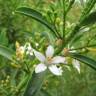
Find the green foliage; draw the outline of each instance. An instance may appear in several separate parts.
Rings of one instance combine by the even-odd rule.
[[[29,81],[28,84],[27,89],[25,91],[24,96],[28,96],[26,95],[31,96],[36,96],[36,95],[38,92],[38,90],[39,92],[42,86],[42,84],[44,80],[46,73],[47,72],[42,72],[38,74],[35,73],[35,71],[32,75],[32,76]],[[37,80],[38,80],[38,81],[37,82]]]
[[[3,29],[0,35],[0,44],[2,45],[6,45],[4,46],[8,45],[8,40],[6,32],[6,29]]]
[[[96,61],[88,57],[78,54],[72,53],[74,54],[70,54],[72,57],[86,64],[96,70]]]
[[[36,20],[40,22],[46,26],[56,35],[55,33],[55,29],[53,25],[48,22],[44,17],[43,15],[42,17],[42,14],[33,9],[25,7],[20,7],[22,8],[19,8],[15,11],[17,12],[25,15],[31,17]]]
[[[96,7],[95,9],[96,0],[86,0],[81,0],[77,2],[76,0],[26,0],[21,1],[19,0],[9,0],[2,2],[2,0],[0,0],[0,55],[0,74],[1,72],[0,81],[0,96],[95,96],[96,94],[95,89],[96,91],[96,61],[94,60],[96,57],[96,39],[95,41],[96,35],[96,23],[95,25],[96,19],[95,20],[96,15]],[[62,76],[58,77],[54,76],[49,73],[44,72],[37,74],[34,71],[34,69],[35,65],[39,63],[33,56],[26,55],[22,56],[22,54],[16,54],[18,53],[17,46],[15,46],[15,44],[16,40],[20,42],[20,46],[24,46],[25,42],[30,42],[33,48],[39,51],[44,52],[44,51],[48,45],[52,44],[56,50],[55,51],[55,55],[61,55],[65,56],[68,60],[68,65],[61,65],[64,71]],[[76,59],[81,62],[81,66],[80,69],[81,73],[79,75],[77,72],[73,67],[71,63],[73,59]],[[74,51],[74,49],[76,53],[74,53],[68,54],[71,52],[65,53],[67,52],[63,53],[64,49],[68,49],[68,51]],[[22,59],[17,59],[21,55]],[[35,46],[38,42],[39,46]],[[17,13],[23,14],[22,15],[18,15]],[[88,28],[88,30],[87,31],[84,29]],[[21,6],[27,6],[25,7],[19,7]],[[72,50],[71,47],[75,47]],[[32,18],[26,18],[28,17],[26,16],[30,17]],[[62,41],[58,43],[57,41]],[[39,22],[35,22],[35,20],[37,21]],[[68,48],[69,45],[69,50]]]
[[[96,12],[93,12],[87,16],[83,21],[81,25],[84,25],[82,26],[86,25],[85,26],[88,25],[96,23]]]
[[[0,55],[4,56],[5,57],[10,60],[12,60],[12,59],[14,55],[14,51],[13,51],[8,48],[1,45],[0,46]]]

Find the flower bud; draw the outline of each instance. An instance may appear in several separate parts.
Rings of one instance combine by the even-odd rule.
[[[64,56],[68,55],[69,53],[69,49],[68,48],[64,48],[63,51]]]
[[[56,42],[56,43],[57,46],[61,46],[63,44],[63,40],[62,39],[58,39]]]
[[[56,24],[58,24],[59,25],[61,21],[61,20],[58,16],[56,19]]]

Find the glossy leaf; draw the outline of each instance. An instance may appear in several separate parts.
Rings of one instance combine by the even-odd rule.
[[[17,12],[30,17],[36,20],[37,21],[38,21],[44,25],[48,28],[54,33],[55,33],[55,29],[53,25],[48,22],[44,16],[42,16],[42,14],[35,10],[27,7],[21,7],[17,9],[16,12]]]
[[[36,96],[36,95],[42,86],[46,72],[47,71],[36,74],[37,73],[33,72],[32,76],[29,81],[27,87],[25,91],[24,96]]]
[[[83,20],[82,25],[88,25],[96,23],[96,11],[94,12],[93,12],[90,14]]]
[[[96,70],[96,61],[90,58],[79,54],[73,53],[71,53],[70,56],[86,64],[92,68]]]
[[[12,60],[12,58],[14,54],[14,52],[8,48],[4,46],[0,45],[0,55],[5,57],[10,60]]]

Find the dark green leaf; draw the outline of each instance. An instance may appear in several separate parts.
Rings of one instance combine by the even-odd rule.
[[[36,95],[42,86],[46,72],[47,71],[36,74],[35,72],[33,73],[31,78],[30,79],[28,83],[27,89],[25,91],[24,96],[36,96]]]
[[[96,70],[96,61],[88,57],[78,54],[74,53],[70,53],[70,56],[86,64]]]
[[[88,25],[96,23],[96,11],[94,12],[93,12],[86,17],[81,24],[82,25]]]
[[[21,7],[17,9],[16,12],[17,12],[30,17],[38,21],[44,25],[48,28],[54,33],[55,33],[55,29],[53,25],[48,22],[44,16],[42,16],[42,14],[33,9],[26,7]]]
[[[4,46],[8,45],[8,39],[6,33],[6,29],[2,29],[2,31],[0,33],[0,45],[4,45]]]
[[[14,52],[8,48],[1,45],[0,46],[0,55],[6,57],[7,59],[12,60],[13,54],[14,56]]]
[[[75,0],[71,0],[68,7],[66,11],[67,14],[68,12],[72,7],[73,3],[74,5]]]
[[[90,12],[94,6],[96,2],[96,0],[88,0],[86,4],[86,6],[82,12],[81,16],[79,21],[82,22]]]

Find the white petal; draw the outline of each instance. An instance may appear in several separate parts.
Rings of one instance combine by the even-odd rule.
[[[32,47],[29,45],[27,48],[27,50],[32,50]]]
[[[53,64],[64,63],[66,62],[64,61],[66,61],[64,57],[58,56],[57,56],[53,58],[52,61]]]
[[[40,45],[37,43],[35,43],[35,46],[38,47]]]
[[[72,50],[68,52],[75,53],[76,53],[76,50]]]
[[[48,57],[52,57],[54,53],[54,49],[50,44],[47,48],[46,53],[47,58]]]
[[[73,59],[72,64],[73,62],[73,67],[76,68],[79,73],[80,73],[80,62],[77,60]]]
[[[56,65],[52,65],[48,67],[51,72],[55,75],[60,76],[58,75],[62,75],[62,71],[63,72],[61,68],[62,67],[58,68]]]
[[[76,50],[72,50],[68,52],[75,53],[76,51]],[[72,45],[71,49],[75,49]]]
[[[45,65],[40,63],[41,64],[38,64],[35,68],[35,73],[39,73],[45,71],[47,68]]]
[[[31,57],[33,54],[33,52],[30,52]]]
[[[33,51],[29,52],[31,51],[26,51],[26,55],[34,56],[33,55]]]
[[[26,49],[22,46],[19,47],[21,48],[17,49],[23,54],[25,50]]]
[[[46,61],[45,60],[45,56],[41,53],[37,51],[34,50],[34,55],[35,53],[36,58],[42,62]]]

